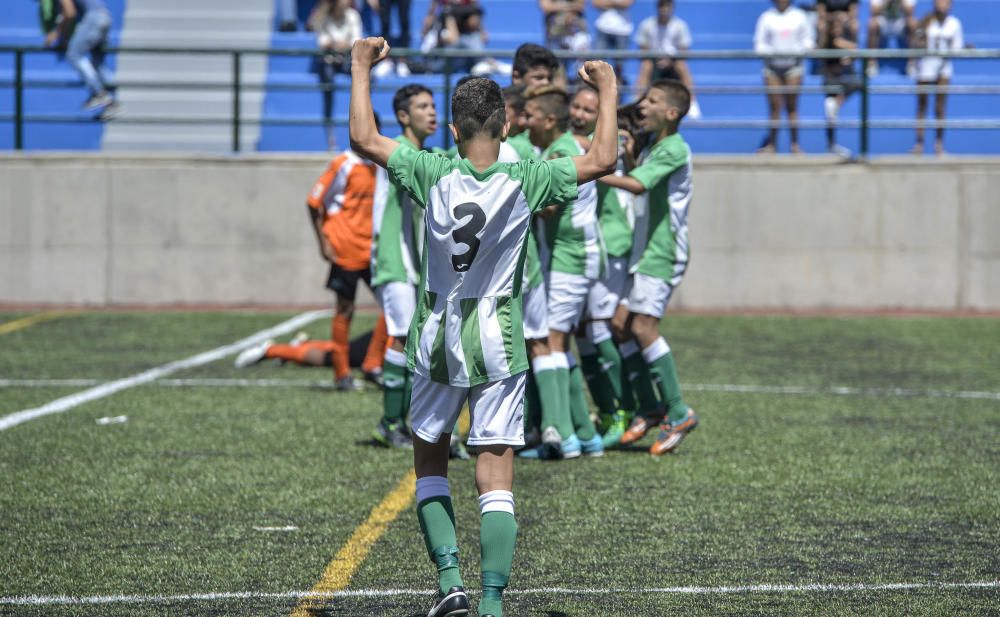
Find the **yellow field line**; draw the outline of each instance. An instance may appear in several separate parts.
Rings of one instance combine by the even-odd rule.
[[[374,508],[365,522],[356,529],[351,537],[327,566],[320,581],[313,587],[310,593],[329,594],[345,589],[367,556],[375,542],[383,535],[389,525],[406,509],[411,505],[415,497],[415,472],[412,468],[395,488]],[[292,613],[292,617],[310,617],[322,607],[325,599],[321,596],[312,597],[307,595],[302,598]]]
[[[42,322],[51,320],[69,314],[64,311],[54,311],[50,312],[45,312],[29,316],[15,320],[6,323],[0,324],[0,335],[4,335],[19,330],[23,329]]]

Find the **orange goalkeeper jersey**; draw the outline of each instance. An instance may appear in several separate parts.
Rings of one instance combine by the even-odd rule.
[[[326,170],[314,185],[307,199],[308,206],[324,211],[323,232],[335,251],[335,263],[346,270],[365,270],[369,268],[372,234],[372,211],[376,180],[375,165],[349,150],[333,159]]]

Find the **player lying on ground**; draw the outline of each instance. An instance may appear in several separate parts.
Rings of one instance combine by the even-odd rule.
[[[411,411],[417,484],[417,511],[427,550],[438,570],[439,590],[429,617],[467,615],[470,605],[460,576],[455,526],[447,477],[450,431],[464,402],[469,401],[471,420],[469,443],[478,447],[476,478],[481,510],[481,565],[483,592],[478,608],[479,615],[502,616],[502,593],[509,579],[517,529],[513,513],[513,448],[523,444],[522,405],[528,363],[521,326],[521,270],[530,215],[549,204],[566,205],[577,199],[576,184],[589,182],[612,171],[616,162],[616,80],[612,68],[604,62],[586,62],[580,76],[596,85],[600,96],[600,112],[593,145],[585,155],[545,162],[498,163],[500,144],[507,130],[502,93],[497,83],[480,77],[457,87],[451,100],[454,123],[450,127],[463,159],[457,160],[408,148],[380,135],[375,127],[369,91],[371,66],[388,55],[388,45],[379,37],[356,42],[352,53],[351,140],[354,150],[387,169],[392,180],[424,208],[425,236],[417,310],[407,342],[407,360],[415,375]]]

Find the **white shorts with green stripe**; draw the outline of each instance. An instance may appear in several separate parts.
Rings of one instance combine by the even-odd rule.
[[[414,286],[408,283],[392,281],[376,287],[376,297],[385,317],[388,336],[395,337],[406,336],[416,309],[416,291]]]
[[[626,302],[629,312],[644,315],[660,318],[665,314],[668,305],[676,286],[669,283],[659,278],[640,273],[636,273],[632,276],[631,283]],[[680,277],[676,278],[679,284]]]
[[[453,429],[464,404],[468,401],[470,412],[470,430],[467,443],[474,446],[497,445],[524,446],[523,412],[526,378],[527,373],[523,372],[501,380],[470,387],[456,386],[435,382],[418,374],[414,374],[410,413],[411,429],[416,436],[429,443],[437,443],[443,434]]]
[[[549,333],[548,318],[547,296],[544,284],[540,284],[533,288],[526,288],[524,292],[523,309],[524,336],[526,340],[547,339]]]
[[[602,278],[595,282],[589,293],[587,311],[588,316],[594,320],[603,320],[612,319],[619,303],[626,291],[628,284],[628,258],[622,257],[612,257],[608,256],[608,266]]]
[[[579,322],[587,307],[588,293],[595,282],[585,276],[555,271],[551,271],[548,276],[548,326],[550,330],[566,333],[570,333]]]

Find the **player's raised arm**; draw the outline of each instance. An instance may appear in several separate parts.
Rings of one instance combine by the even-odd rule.
[[[390,47],[381,36],[356,40],[352,48],[352,80],[349,119],[350,143],[353,150],[358,154],[384,168],[391,154],[399,143],[380,134],[376,125],[371,103],[370,84],[370,72],[372,67],[388,55]]]
[[[616,166],[618,148],[617,107],[617,80],[613,69],[608,63],[601,61],[587,61],[580,70],[580,75],[583,80],[593,86],[598,92],[598,117],[590,149],[583,155],[572,158],[577,170],[577,180],[580,185],[613,172]]]

